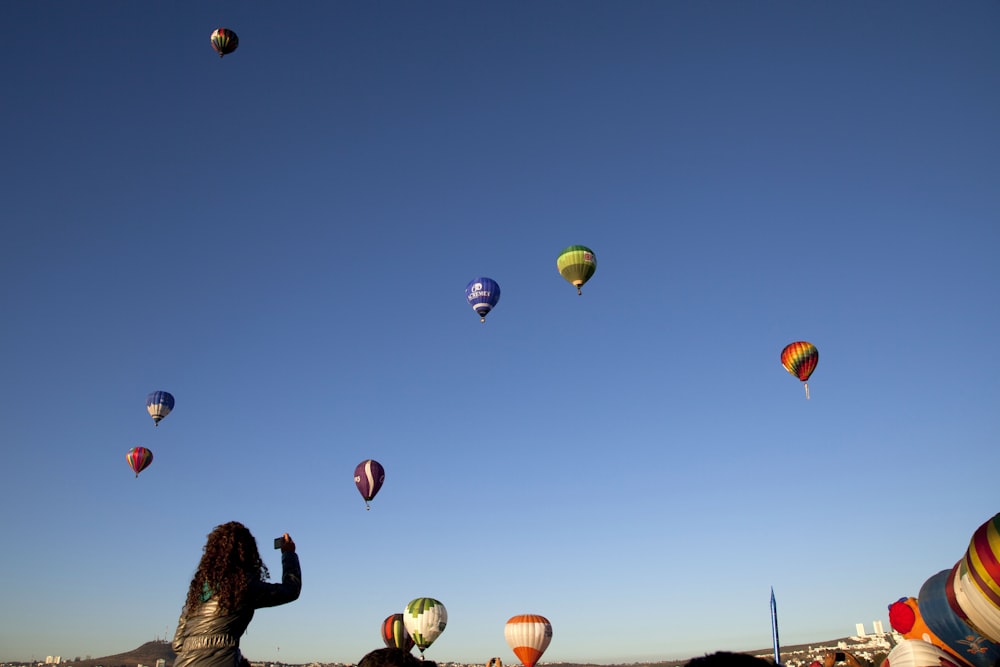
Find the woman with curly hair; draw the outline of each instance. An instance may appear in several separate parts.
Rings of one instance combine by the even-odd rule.
[[[298,598],[301,590],[301,570],[294,543],[287,533],[275,541],[282,551],[282,580],[281,584],[268,582],[269,573],[260,556],[255,538],[243,524],[234,521],[217,526],[208,536],[199,565],[191,581],[171,647],[177,655],[173,667],[238,667],[245,662],[239,650],[239,641],[253,617],[255,609],[285,604]]]

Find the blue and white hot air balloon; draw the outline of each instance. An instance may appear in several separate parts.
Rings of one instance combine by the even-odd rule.
[[[147,411],[154,421],[154,425],[158,425],[159,421],[169,414],[175,405],[174,397],[168,392],[164,391],[155,391],[148,394],[146,400]]]
[[[466,297],[469,304],[480,316],[481,322],[485,322],[485,317],[498,303],[500,296],[500,288],[497,282],[490,278],[486,277],[478,277],[470,281],[466,288]]]

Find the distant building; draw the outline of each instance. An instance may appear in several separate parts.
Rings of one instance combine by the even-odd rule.
[[[880,635],[885,634],[883,627],[882,620],[874,620],[873,623],[873,634]],[[156,666],[159,667],[161,666]]]
[[[57,665],[61,663],[61,656],[47,656],[44,664],[53,664]]]
[[[156,660],[155,667],[166,667],[166,661],[164,658],[160,658]]]
[[[866,637],[865,631],[863,623],[857,623],[856,626],[856,636],[862,638]]]

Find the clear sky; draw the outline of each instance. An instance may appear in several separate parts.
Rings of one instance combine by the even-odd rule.
[[[353,662],[380,645],[379,623],[415,597],[434,596],[448,608],[449,626],[425,656],[440,661],[516,660],[502,638],[506,619],[521,612],[546,615],[555,632],[545,660],[609,662],[672,658],[770,646],[769,589],[777,595],[782,640],[789,644],[841,637],[886,616],[886,606],[960,558],[974,529],[1000,509],[995,480],[1000,410],[997,289],[1000,277],[1000,5],[995,2],[548,1],[478,2],[65,2],[20,0],[0,9],[1,157],[0,469],[3,473],[0,660],[113,654],[172,633],[207,532],[222,521],[242,520],[255,534],[274,579],[281,573],[272,538],[287,530],[297,543],[304,571],[303,596],[291,605],[259,612],[242,643],[251,660]],[[556,271],[556,255],[571,243],[595,249],[598,270],[580,296]],[[810,394],[778,364],[780,350],[794,340],[811,340],[821,351]],[[464,286],[477,275],[497,279],[503,297],[484,325],[465,302]],[[369,512],[353,484],[353,467],[369,457],[384,464],[388,479]],[[172,391],[178,405],[157,429],[144,409],[148,391]],[[238,32],[240,49],[220,61],[208,37],[220,25]],[[135,444],[153,449],[153,465],[136,480],[123,456]]]

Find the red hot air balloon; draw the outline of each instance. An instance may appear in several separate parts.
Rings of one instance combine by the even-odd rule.
[[[515,654],[521,661],[524,667],[534,667],[548,646],[552,637],[552,628],[550,623],[545,617],[534,614],[522,614],[511,617],[506,624],[504,630],[505,639]]]
[[[150,465],[153,459],[152,453],[149,449],[139,446],[130,449],[126,455],[127,462],[135,473],[137,479],[138,474]]]
[[[406,651],[411,651],[415,643],[413,639],[405,627],[402,613],[390,614],[382,623],[381,628],[381,633],[383,640],[388,648],[400,648]]]
[[[780,358],[782,364],[789,373],[795,376],[805,384],[806,399],[810,398],[809,390],[807,381],[817,366],[818,360],[818,349],[812,344],[805,341],[799,341],[788,344],[783,350]]]
[[[384,469],[381,464],[374,460],[368,459],[358,464],[355,470],[354,481],[366,504],[366,509],[370,509],[369,501],[373,499],[380,489],[384,481],[385,474]]]

